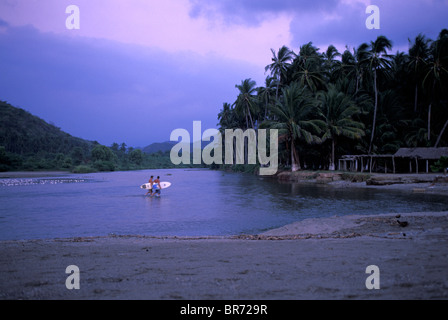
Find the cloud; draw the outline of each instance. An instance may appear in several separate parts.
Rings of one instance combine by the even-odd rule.
[[[134,0],[130,1],[116,0],[75,0],[41,0],[37,1],[19,0],[12,0],[15,6],[7,6],[0,0],[0,17],[13,26],[20,26],[31,25],[42,32],[50,32],[60,34],[67,37],[78,36],[99,39],[105,39],[128,44],[136,44],[141,46],[156,47],[171,53],[182,51],[191,51],[202,55],[217,54],[226,59],[242,60],[251,63],[259,64],[261,68],[270,62],[270,47],[280,47],[285,43],[290,41],[289,25],[290,21],[287,15],[281,14],[265,19],[255,26],[236,24],[229,25],[225,21],[210,19],[204,16],[191,17],[190,12],[193,5],[187,0]],[[65,11],[66,7],[74,3],[79,7],[81,28],[75,31],[66,29],[65,21],[68,16]]]
[[[106,40],[72,37],[40,32],[32,27],[9,27],[6,33],[0,33],[0,51],[2,55],[0,66],[2,73],[0,80],[0,99],[23,108],[56,125],[73,135],[107,144],[124,142],[134,146],[144,146],[152,142],[169,140],[171,131],[178,128],[192,129],[193,120],[203,121],[203,128],[215,128],[217,121],[217,115],[224,102],[233,102],[237,93],[234,85],[260,70],[240,61],[232,60],[213,55],[204,56],[189,52],[169,53],[160,49],[127,44]]]
[[[239,1],[221,0],[204,1],[198,0],[190,0],[191,6],[190,15],[195,18],[204,17],[211,20],[218,19],[230,25],[258,26],[266,21],[283,15],[289,17],[290,21],[289,30],[291,42],[283,43],[291,48],[296,48],[310,41],[324,49],[331,44],[335,45],[341,50],[346,46],[355,47],[364,42],[369,42],[375,39],[380,35],[384,35],[390,38],[397,49],[403,50],[407,48],[408,38],[413,38],[421,32],[430,37],[436,38],[441,29],[446,27],[446,16],[448,16],[448,2],[444,0],[417,0],[413,1],[401,0],[379,0],[375,1],[365,0],[327,0],[321,1],[287,0],[272,1],[268,0],[243,0]],[[369,4],[375,4],[380,8],[381,30],[368,30],[365,26],[365,22],[368,16],[365,11]]]
[[[357,46],[364,42],[369,42],[376,39],[380,35],[384,35],[393,41],[394,49],[407,50],[408,38],[413,38],[422,32],[430,37],[436,37],[442,28],[446,27],[445,20],[448,13],[448,3],[440,1],[405,1],[399,0],[393,1],[379,0],[374,2],[380,8],[380,30],[368,30],[365,26],[365,22],[369,14],[365,13],[366,6],[362,2],[347,4],[342,2],[327,16],[322,15],[319,20],[319,15],[296,17],[291,24],[291,31],[294,35],[294,41],[301,43],[307,41],[305,37],[311,41],[329,44],[344,44],[352,47]]]
[[[227,23],[232,24],[259,25],[266,19],[283,14],[293,14],[315,12],[325,12],[329,10],[337,4],[338,0],[315,1],[301,0],[279,0],[275,1],[269,0],[242,0],[238,1],[228,0],[210,0],[206,1],[200,0],[190,0],[191,5],[190,14],[193,17],[205,16],[212,20],[222,15]]]

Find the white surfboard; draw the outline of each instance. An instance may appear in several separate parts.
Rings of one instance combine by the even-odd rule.
[[[167,187],[171,186],[171,184],[170,182],[160,182],[160,187],[161,185],[162,189],[169,188]],[[151,184],[149,183],[148,183],[141,185],[140,188],[143,189],[149,189],[151,188]]]

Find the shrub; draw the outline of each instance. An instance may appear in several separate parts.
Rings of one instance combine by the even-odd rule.
[[[431,165],[431,170],[434,172],[439,172],[447,170],[448,166],[448,157],[446,157],[442,156],[438,161],[433,164],[435,165]]]
[[[72,169],[73,174],[74,173],[91,173],[96,171],[97,170],[91,167],[92,166],[83,165],[79,165]]]
[[[114,171],[116,170],[116,166],[114,162],[110,161],[109,161],[98,160],[94,162],[94,167],[99,171]]]

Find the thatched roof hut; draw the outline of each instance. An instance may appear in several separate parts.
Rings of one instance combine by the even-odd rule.
[[[394,157],[409,158],[415,158],[425,160],[437,160],[441,158],[443,156],[448,157],[448,147],[443,147],[445,148],[402,148],[397,151],[394,155]]]
[[[387,173],[387,162],[392,163],[392,172],[396,173],[396,166],[395,159],[402,159],[409,162],[409,172],[413,172],[413,165],[414,163],[415,172],[419,173],[419,161],[424,161],[425,172],[429,172],[430,161],[433,162],[439,159],[443,156],[448,157],[448,147],[443,147],[441,148],[402,148],[392,155],[347,155],[342,157],[339,161],[339,166],[340,170],[358,171],[359,167],[363,173],[364,168],[364,164],[368,164],[369,171],[372,172],[375,162],[381,160],[384,164],[384,169]],[[358,161],[361,161],[361,167],[358,166]]]

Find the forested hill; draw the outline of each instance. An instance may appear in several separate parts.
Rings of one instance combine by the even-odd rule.
[[[97,143],[74,137],[69,134],[22,109],[13,106],[3,101],[0,101],[0,171],[19,170],[45,170],[52,169],[69,170],[85,162],[88,158],[92,150]]]
[[[23,155],[34,153],[58,153],[69,154],[74,148],[79,147],[85,152],[89,151],[95,143],[74,137],[55,126],[46,122],[38,117],[22,109],[14,107],[5,102],[0,101],[0,146],[3,146],[7,152]]]
[[[125,143],[114,143],[109,147],[102,145],[95,141],[89,141],[74,137],[69,134],[22,109],[13,106],[0,100],[0,171],[8,171],[23,170],[27,171],[42,170],[61,170],[79,173],[102,171],[151,169],[171,168],[175,165],[170,161],[169,150],[148,154],[132,147],[127,147]]]

